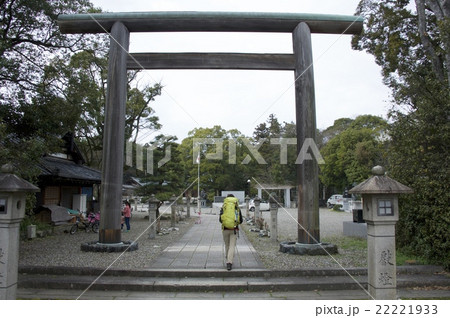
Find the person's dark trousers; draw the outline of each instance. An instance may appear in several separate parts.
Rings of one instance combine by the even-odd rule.
[[[129,217],[125,217],[125,224],[128,232],[130,229],[130,219]]]

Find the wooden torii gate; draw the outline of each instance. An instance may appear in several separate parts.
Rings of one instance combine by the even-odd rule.
[[[109,33],[111,38],[109,57],[107,92],[105,111],[105,123],[103,141],[103,157],[101,199],[101,221],[99,237],[99,244],[121,244],[120,215],[123,172],[126,89],[126,69],[210,69],[289,70],[294,71],[295,83],[297,146],[298,153],[307,137],[315,140],[316,128],[316,120],[311,33],[346,34],[357,34],[362,31],[363,17],[315,14],[278,13],[220,12],[141,12],[139,13],[109,13],[60,15],[57,20],[62,33]],[[129,53],[129,32],[277,32],[292,33],[293,43],[293,54],[251,54],[229,53]],[[306,160],[297,166],[298,206],[298,242],[304,244],[314,244],[320,242],[318,168],[316,160]]]

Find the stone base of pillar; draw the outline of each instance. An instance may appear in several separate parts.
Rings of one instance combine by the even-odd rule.
[[[122,252],[126,251],[129,252],[134,251],[138,249],[138,243],[133,241],[125,241],[117,243],[101,243],[97,241],[93,241],[93,242],[82,243],[81,246],[81,251],[88,252]]]
[[[351,221],[344,221],[343,224],[343,232],[344,236],[367,238],[367,224],[365,223],[358,223]]]
[[[368,289],[369,293],[374,299],[379,300],[397,300],[397,292],[396,288],[378,288],[374,287],[369,284]]]
[[[305,255],[323,255],[336,254],[338,253],[338,249],[336,245],[328,243],[310,244],[306,244],[294,242],[281,242],[280,245],[280,251],[284,253],[292,254]]]
[[[2,288],[0,288],[0,300],[16,300],[17,288],[17,284],[15,284],[13,285],[8,287]]]

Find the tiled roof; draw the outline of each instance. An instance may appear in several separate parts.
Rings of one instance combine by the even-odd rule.
[[[42,172],[40,176],[50,176],[69,179],[78,180],[82,180],[91,181],[95,183],[101,183],[101,172],[83,165],[76,164],[76,163],[70,160],[48,156],[46,156],[41,159],[39,166]]]

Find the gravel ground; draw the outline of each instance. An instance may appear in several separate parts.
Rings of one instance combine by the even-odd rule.
[[[336,212],[321,207],[320,212],[320,234],[322,243],[331,243],[338,246],[338,254],[321,256],[311,256],[287,254],[279,251],[279,243],[273,242],[267,237],[259,237],[258,233],[249,231],[252,226],[245,226],[247,235],[262,261],[267,268],[284,270],[288,269],[315,268],[344,268],[367,267],[367,251],[365,239],[351,238],[343,236],[343,221],[352,221],[352,214],[344,212]],[[280,209],[278,213],[278,242],[298,240],[297,226],[297,209]],[[270,224],[270,212],[263,212],[263,218]]]
[[[20,246],[19,265],[52,266],[66,266],[107,268],[134,269],[139,269],[147,267],[163,250],[173,242],[177,241],[194,223],[196,218],[184,219],[176,224],[176,230],[169,231],[169,233],[161,236],[157,235],[156,238],[151,240],[147,239],[148,233],[146,230],[149,226],[148,213],[139,209],[133,213],[130,223],[132,229],[128,232],[122,232],[122,241],[137,241],[139,246],[137,251],[121,253],[96,253],[82,252],[80,246],[84,243],[98,240],[98,234],[91,232],[86,233],[84,230],[80,230],[73,235],[66,233],[70,228],[65,226],[56,227],[54,235],[48,236],[44,238],[38,238],[31,240],[22,240]],[[161,229],[170,229],[170,219],[165,219],[161,218]]]
[[[167,246],[179,239],[194,223],[196,218],[193,212],[191,219],[184,219],[175,225],[178,230],[170,231],[167,235],[158,236],[152,240],[146,239],[149,232],[145,231],[149,225],[147,213],[138,207],[131,220],[131,231],[127,233],[122,233],[122,240],[137,240],[139,247],[137,251],[122,253],[87,253],[80,250],[81,243],[98,240],[98,234],[79,231],[73,235],[66,233],[70,227],[57,227],[53,235],[42,238],[21,241],[20,248],[19,265],[54,266],[96,267],[105,268],[138,269],[146,268]],[[343,237],[342,228],[342,221],[352,221],[351,214],[343,212],[334,212],[327,209],[320,209],[321,242],[337,244],[339,250],[339,254],[331,256],[307,256],[293,255],[279,252],[279,243],[273,242],[267,237],[259,237],[257,233],[248,231],[252,226],[243,225],[247,235],[265,266],[269,269],[282,269],[287,270],[303,268],[342,268],[363,267],[367,266],[365,240],[350,239]],[[297,209],[280,209],[278,215],[278,235],[279,241],[297,241]],[[166,229],[170,227],[170,220],[161,219],[161,227]],[[206,209],[201,213],[208,213],[217,214],[217,210]],[[263,212],[263,218],[269,221],[269,212]]]

